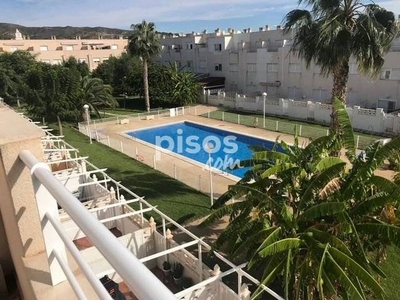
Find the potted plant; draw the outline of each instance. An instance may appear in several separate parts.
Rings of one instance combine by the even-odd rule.
[[[180,286],[182,281],[183,271],[183,265],[177,262],[175,264],[174,262],[173,277],[174,281],[177,286]]]
[[[182,282],[182,289],[186,289],[192,286],[193,286],[193,282],[192,278],[188,277],[184,276],[186,277],[183,277]]]
[[[168,276],[170,274],[171,270],[171,265],[168,261],[164,261],[163,264],[163,271],[165,276]]]

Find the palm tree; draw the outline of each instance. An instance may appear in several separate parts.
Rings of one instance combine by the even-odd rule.
[[[106,106],[107,107],[118,107],[119,105],[115,98],[112,95],[112,89],[110,85],[105,85],[101,79],[97,78],[91,78],[87,76],[83,78],[82,77],[79,91],[77,97],[77,110],[81,112],[83,120],[86,120],[86,115],[83,109],[83,105],[88,104],[92,112],[94,112],[100,119],[100,114],[98,108]]]
[[[314,0],[299,0],[299,4],[305,4],[311,7],[311,10],[296,9],[286,15],[284,28],[286,33],[295,28],[295,33],[292,51],[296,51],[299,57],[304,59],[308,68],[314,62],[321,67],[322,74],[326,76],[333,74],[333,81],[332,100],[336,98],[346,104],[347,85],[349,70],[349,61],[351,57],[355,58],[358,64],[358,69],[360,73],[376,77],[384,63],[384,56],[390,49],[391,43],[396,36],[398,29],[394,14],[375,4],[363,4],[361,0],[338,0],[334,1]],[[332,130],[337,130],[340,126],[333,112],[332,117]]]
[[[334,105],[344,135],[333,134],[317,139],[304,148],[299,147],[297,140],[292,148],[281,141],[275,149],[255,152],[253,158],[243,163],[253,167],[240,182],[230,188],[228,192],[220,197],[213,207],[215,211],[206,219],[203,225],[211,224],[225,215],[230,215],[230,223],[217,240],[214,246],[219,249],[223,244],[232,258],[250,259],[249,268],[259,267],[263,270],[262,283],[267,285],[276,280],[282,281],[285,299],[332,299],[336,296],[341,299],[366,299],[366,291],[372,292],[378,299],[382,299],[384,292],[375,275],[385,276],[377,264],[385,255],[386,245],[400,246],[400,229],[395,213],[400,193],[400,188],[392,182],[382,177],[374,175],[374,171],[383,163],[392,150],[400,148],[400,137],[384,145],[377,142],[366,149],[366,159],[355,156],[354,135],[344,106],[339,100],[335,100]],[[351,164],[338,157],[329,156],[332,148],[347,148],[347,157]],[[232,198],[244,200],[229,203]],[[371,253],[378,253],[374,262]],[[279,145],[285,152],[277,151]]]
[[[144,19],[142,23],[136,24],[131,24],[132,33],[129,37],[128,49],[129,53],[140,57],[142,61],[143,67],[143,75],[144,93],[146,108],[147,111],[150,111],[149,89],[148,80],[148,62],[151,57],[160,53],[161,51],[161,45],[159,37],[155,30],[155,24],[151,22],[147,23]]]
[[[169,66],[166,70],[165,74],[167,77],[167,81],[171,81],[172,88],[170,97],[172,101],[175,105],[185,105],[196,102],[201,93],[201,87],[192,72],[185,72],[183,68],[179,69],[176,63],[175,63]]]

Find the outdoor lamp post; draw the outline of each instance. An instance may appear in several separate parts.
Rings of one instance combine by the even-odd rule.
[[[265,117],[265,113],[266,107],[265,109],[267,94],[268,93],[264,92],[262,93],[263,101],[263,127],[264,129],[266,125],[265,122],[266,122]]]
[[[209,160],[209,169],[210,187],[210,193],[211,207],[213,204],[213,184],[212,169],[211,160],[212,162],[211,152],[213,148],[213,145],[210,143],[209,142],[206,146],[206,150],[208,153],[209,157],[208,162]]]
[[[87,126],[88,130],[89,140],[90,138],[90,144],[92,144],[92,141],[90,128],[89,111],[89,105],[85,104],[83,107],[85,111],[86,117]]]

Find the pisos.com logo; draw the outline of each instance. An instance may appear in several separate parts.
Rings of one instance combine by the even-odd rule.
[[[224,171],[236,168],[243,168],[240,164],[240,159],[234,157],[239,149],[237,142],[236,143],[237,137],[233,135],[228,135],[224,137],[219,137],[215,135],[209,135],[201,137],[194,135],[183,136],[183,129],[178,129],[175,136],[166,135],[160,136],[156,136],[155,140],[156,148],[156,159],[161,160],[161,149],[177,153],[185,156],[186,153],[196,155],[209,155],[205,164],[210,167]]]

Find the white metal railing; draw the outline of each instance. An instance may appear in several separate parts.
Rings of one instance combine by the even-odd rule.
[[[102,226],[96,218],[87,210],[82,205],[53,175],[46,164],[40,162],[31,154],[29,150],[20,151],[19,157],[31,171],[33,184],[35,188],[37,201],[42,224],[46,224],[43,229],[46,251],[49,258],[51,275],[54,284],[64,281],[66,276],[59,271],[64,271],[65,267],[63,259],[66,261],[65,248],[60,250],[60,243],[56,244],[53,239],[59,237],[63,245],[65,244],[63,239],[57,230],[59,226],[57,205],[56,200],[78,226],[86,235],[105,258],[124,280],[135,295],[140,299],[176,299],[169,289],[157,279],[157,277],[131,253],[128,249],[124,247],[106,227]],[[101,299],[111,299],[103,287],[100,288],[96,280],[88,272],[86,275],[92,286]],[[76,282],[70,279],[70,275],[67,271],[67,276],[78,298],[81,299],[79,290],[76,286]],[[62,258],[55,263],[54,259],[50,260],[52,256],[58,256]],[[85,269],[85,265],[78,259],[77,263],[82,269]],[[51,222],[51,227],[47,221]]]
[[[139,201],[140,205],[140,211],[143,212],[143,206],[150,208],[162,218],[162,226],[163,236],[166,236],[165,232],[167,231],[166,226],[166,220],[171,225],[177,228],[182,232],[186,234],[198,243],[199,263],[202,264],[201,256],[202,254],[201,245],[208,251],[213,251],[216,257],[229,266],[233,272],[223,273],[222,276],[223,277],[236,272],[238,277],[238,282],[242,283],[242,277],[246,278],[258,286],[260,286],[263,290],[276,299],[281,300],[285,300],[275,292],[263,284],[258,280],[243,270],[247,263],[237,266],[231,262],[222,255],[212,249],[212,247],[202,240],[204,239],[198,237],[165,214],[139,196],[117,181],[105,173],[103,177],[111,179],[110,182],[116,186],[117,200],[121,201],[122,196],[120,191],[123,191],[129,194]],[[195,285],[194,289],[190,289],[190,291],[198,289],[216,281],[216,279],[209,279],[201,282]],[[97,167],[88,161],[84,162],[92,168],[101,171]],[[158,257],[170,252],[167,250],[161,254],[155,255]],[[187,294],[182,292],[175,295],[179,297]],[[241,289],[241,284],[239,284],[237,289]],[[184,291],[188,293],[189,289]],[[142,220],[143,218],[143,214],[141,214]],[[240,291],[238,291],[238,295],[240,295]],[[183,247],[186,247],[184,243]]]

